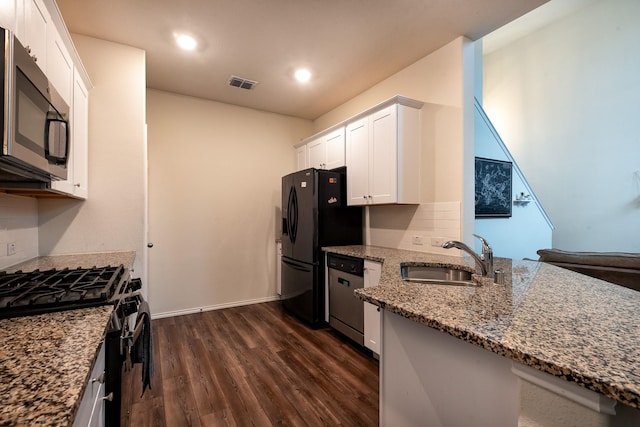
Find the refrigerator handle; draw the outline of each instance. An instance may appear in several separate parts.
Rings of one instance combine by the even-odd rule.
[[[288,235],[288,225],[287,218],[282,217],[282,235]]]
[[[298,220],[298,208],[297,193],[294,186],[293,191],[293,196],[292,205],[294,216],[293,215],[293,220],[291,226],[291,232],[294,243],[295,241],[297,236]]]
[[[287,233],[291,242],[295,243],[297,231],[297,198],[296,194],[295,187],[292,187],[289,194],[287,212],[287,217],[283,220],[286,221]]]
[[[313,271],[308,267],[302,266],[292,262],[288,261],[284,258],[282,259],[282,263],[296,270],[306,272]]]

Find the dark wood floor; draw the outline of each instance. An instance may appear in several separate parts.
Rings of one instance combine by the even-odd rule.
[[[285,312],[279,301],[156,320],[152,323],[154,346],[155,370],[151,388],[141,397],[140,365],[136,365],[123,378],[123,426],[272,426],[378,426],[378,362],[330,329],[312,330]]]

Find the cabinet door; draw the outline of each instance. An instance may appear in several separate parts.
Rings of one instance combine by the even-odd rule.
[[[347,201],[348,205],[365,205],[369,199],[369,159],[368,150],[369,130],[367,117],[347,125],[346,131],[346,154],[347,176]]]
[[[303,146],[296,148],[295,153],[296,171],[298,171],[303,170],[308,168],[307,163],[308,159],[307,158],[307,147],[308,146],[304,145]]]
[[[47,29],[50,19],[48,12],[44,4],[41,0],[26,0],[24,4],[24,40],[20,40],[29,49],[32,56],[41,69],[46,73],[47,57]]]
[[[341,128],[325,136],[326,155],[325,166],[326,169],[334,169],[345,165],[345,128]]]
[[[73,191],[75,196],[84,199],[88,198],[88,147],[89,143],[88,126],[88,112],[89,106],[88,91],[83,81],[79,76],[74,77],[73,92],[73,119],[72,124],[73,158]]]
[[[381,329],[380,325],[381,319],[379,308],[371,303],[364,302],[364,342],[365,346],[377,354],[380,354],[380,347]],[[364,284],[365,288],[378,285],[380,279],[382,264],[375,262],[365,261],[364,266]]]
[[[55,88],[69,106],[72,102],[73,82],[73,74],[74,68],[72,60],[65,46],[62,38],[54,25],[49,25],[48,29],[49,33],[47,55],[46,57],[47,61],[47,76]]]
[[[4,1],[0,2],[0,27],[16,32],[17,21],[16,10],[16,6],[15,1],[12,0],[8,1]]]
[[[88,92],[80,76],[74,75],[71,108],[70,129],[70,139],[71,145],[67,167],[67,179],[63,181],[52,181],[52,189],[63,192],[77,198],[86,199],[88,195]]]
[[[104,415],[104,407],[105,403],[103,399],[105,390],[104,385],[104,377],[101,377],[105,370],[105,353],[106,349],[103,341],[100,349],[81,400],[72,427],[103,426],[105,422]]]
[[[370,202],[376,204],[397,202],[397,146],[398,142],[397,133],[397,110],[395,104],[371,115],[370,122],[371,130],[369,150],[369,193],[371,197]]]
[[[311,168],[322,169],[326,169],[326,146],[325,141],[323,136],[317,139],[306,143],[308,159],[307,166]]]

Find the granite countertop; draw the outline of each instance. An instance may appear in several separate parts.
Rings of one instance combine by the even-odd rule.
[[[0,320],[0,420],[1,426],[67,426],[71,425],[81,399],[90,372],[106,330],[112,307],[108,306],[65,311],[47,314],[6,319]]]
[[[98,351],[105,334],[112,310],[111,305],[0,320],[0,426],[25,426],[29,425],[68,426],[72,424]],[[43,256],[6,268],[5,272],[74,268],[88,268],[96,266],[123,265],[128,268],[132,267],[135,255],[133,251]]]
[[[495,258],[493,267],[505,269],[506,274],[505,285],[455,286],[411,283],[402,281],[400,274],[400,263],[405,262],[441,266],[462,266],[466,269],[474,269],[475,263],[469,256],[459,257],[367,246],[323,247],[328,252],[349,255],[383,263],[379,286],[356,290],[356,294],[360,299],[518,362],[582,386],[635,408],[640,408],[640,292],[583,275],[548,264],[530,261]]]
[[[122,264],[128,268],[132,267],[135,256],[135,251],[121,251],[117,252],[108,252],[88,253],[42,256],[20,263],[4,269],[8,273],[19,271],[32,271],[38,269],[43,271],[55,268],[57,269],[72,268],[90,268],[95,266],[102,267],[110,265],[115,266]]]

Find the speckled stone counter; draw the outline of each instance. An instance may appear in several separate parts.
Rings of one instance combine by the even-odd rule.
[[[0,320],[0,426],[71,426],[107,326],[112,310],[112,306],[105,306]],[[43,256],[6,268],[6,272],[40,270],[117,265],[123,264],[127,269],[132,266],[135,256],[133,251]]]
[[[0,426],[67,426],[71,424],[83,393],[92,366],[105,333],[112,307],[98,307],[76,310],[72,310],[48,314],[13,318],[0,320]]]
[[[470,271],[474,271],[475,263],[470,257],[458,257],[366,246],[323,247],[328,252],[349,255],[383,263],[380,286],[357,290],[356,295],[365,301],[523,364],[575,383],[635,408],[640,408],[640,292],[582,275],[544,263],[496,258],[494,267],[504,269],[507,275],[504,286],[493,284],[475,287],[410,283],[402,281],[400,274],[400,263],[405,262],[438,266],[462,266]]]
[[[122,264],[130,269],[135,258],[135,251],[122,251],[118,252],[107,252],[44,256],[38,257],[12,266],[4,269],[8,274],[19,270],[26,271],[30,271],[38,269],[43,271],[55,268],[57,269],[70,268],[90,268],[95,266],[102,267],[110,265],[115,266]]]

